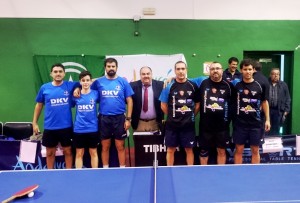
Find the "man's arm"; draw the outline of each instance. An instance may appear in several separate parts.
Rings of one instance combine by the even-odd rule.
[[[75,88],[73,92],[73,96],[76,98],[79,98],[80,96],[80,91],[81,91],[79,87]]]
[[[125,131],[126,130],[128,130],[129,129],[131,125],[131,121],[133,106],[133,101],[131,96],[130,96],[126,98],[127,106],[127,113],[126,120],[124,124]]]
[[[168,107],[167,103],[161,102],[161,108],[164,114],[167,115],[168,113]]]
[[[36,135],[37,134],[40,132],[39,128],[38,123],[37,123],[41,112],[43,108],[43,103],[36,103],[34,111],[32,124],[33,126],[33,131]]]
[[[200,102],[196,102],[198,103],[195,103],[194,115],[197,116],[197,115],[200,110]]]
[[[264,112],[265,116],[265,131],[267,132],[269,131],[271,126],[270,123],[269,107],[269,104],[267,100],[264,100],[262,103],[262,108]]]
[[[291,99],[289,91],[287,84],[283,82],[283,85],[284,89],[283,87],[284,93],[284,106],[285,104],[284,111],[284,115],[287,116],[287,115],[290,111],[290,107]]]

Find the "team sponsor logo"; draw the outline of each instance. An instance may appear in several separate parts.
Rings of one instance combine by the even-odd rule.
[[[64,94],[65,96],[69,96],[69,92],[66,90],[65,89]]]
[[[217,93],[217,89],[215,88],[210,89],[212,90],[212,93]]]
[[[242,101],[246,103],[250,103],[250,99],[246,98],[242,98]]]
[[[220,91],[222,95],[223,94],[227,91],[221,89]]]
[[[178,103],[183,104],[187,103],[186,102],[186,100],[184,99],[180,99],[179,98]]]
[[[181,114],[185,114],[185,112],[190,112],[191,110],[188,106],[184,105],[183,107],[177,109],[176,112],[180,112]]]
[[[241,107],[243,108],[239,109],[247,114],[250,112],[256,112],[255,108],[254,110],[250,105],[245,106],[247,107]]]
[[[213,101],[217,101],[219,99],[216,97],[210,97],[210,100]]]
[[[94,110],[95,105],[93,104],[89,104],[87,105],[78,105],[77,107],[78,111],[83,112],[89,112]]]
[[[191,99],[187,99],[186,103],[187,101],[187,104],[190,104],[194,101]]]
[[[254,97],[257,93],[257,91],[251,91],[251,93]]]
[[[101,94],[103,95],[101,96],[108,97],[117,97],[119,92],[118,90],[102,90]]]
[[[192,91],[187,91],[188,95],[190,96],[192,93]]]
[[[68,101],[68,97],[64,98],[60,98],[50,99],[51,106],[55,106],[68,105],[69,104]]]
[[[216,110],[222,110],[224,109],[220,106],[219,105],[218,103],[213,103],[215,104],[210,104],[205,107],[209,109],[210,109],[214,112]]]
[[[121,89],[121,88],[118,84],[115,88],[115,90],[120,91]]]

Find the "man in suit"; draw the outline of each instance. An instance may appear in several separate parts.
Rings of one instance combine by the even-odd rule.
[[[287,84],[283,81],[280,80],[280,69],[278,68],[272,68],[271,72],[270,73],[269,83],[270,87],[269,93],[270,107],[270,113],[271,129],[269,133],[269,135],[279,135],[280,133],[280,129],[281,125],[285,122],[286,117],[290,111],[290,106],[291,100],[289,90]]]
[[[152,79],[152,68],[145,66],[140,69],[140,80],[130,83],[131,86],[134,92],[134,95],[132,95],[133,103],[132,122],[132,126],[133,130],[137,132],[154,131],[158,130],[163,118],[163,114],[160,105],[159,97],[161,92],[163,88],[163,82]],[[148,98],[147,101],[144,101],[144,98]],[[146,96],[145,94],[146,91]]]

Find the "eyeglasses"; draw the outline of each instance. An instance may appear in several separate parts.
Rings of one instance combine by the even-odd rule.
[[[218,71],[223,69],[220,67],[214,67],[216,68],[211,68],[208,70],[213,71],[217,70]]]

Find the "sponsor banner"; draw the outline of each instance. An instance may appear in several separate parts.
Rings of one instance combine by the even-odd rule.
[[[19,154],[20,152],[20,140],[0,140],[0,171],[3,170],[38,170],[47,169],[46,162],[46,158],[42,155],[44,155],[44,151],[40,142],[37,142],[36,151],[36,155],[35,159],[32,163],[21,161]],[[110,158],[109,163],[110,167],[119,167],[117,151],[113,141],[110,151]],[[57,153],[54,168],[59,169],[65,169],[65,165],[64,156],[61,154]],[[85,153],[83,159],[83,167],[89,168],[91,167],[90,162],[91,164],[89,153]],[[99,167],[102,167],[101,156],[101,145],[97,149],[99,156]],[[73,153],[75,156],[75,149],[73,149]],[[84,151],[88,152],[88,148]]]
[[[143,133],[135,132],[133,136],[135,144],[135,166],[153,166],[154,152],[156,149],[157,153],[157,157],[159,166],[166,166],[166,147],[164,144],[164,136],[160,135],[153,135],[153,133],[147,134]],[[282,151],[278,152],[270,153],[263,153],[263,150],[261,148],[260,151],[261,163],[300,163],[300,156],[296,156],[296,145],[294,136],[291,136],[286,139],[287,140],[283,139],[283,147]],[[177,148],[177,150],[175,153],[175,165],[186,165],[185,156],[185,151],[181,148]],[[231,147],[226,149],[227,159],[226,164],[234,164],[234,155],[235,149],[233,144]],[[245,147],[243,155],[243,163],[247,164],[251,164],[251,148]],[[216,150],[211,150],[208,162],[210,164],[216,164],[216,158],[217,154]],[[195,156],[194,164],[199,166],[199,148],[195,147],[194,150],[194,158]]]
[[[41,146],[40,142],[37,143],[35,160],[33,163],[25,162],[21,161],[20,156],[19,158],[20,146],[20,141],[11,141],[1,140],[0,143],[0,170],[37,170],[46,169],[46,159],[41,156]],[[62,159],[57,159],[55,164],[55,168],[60,169],[66,168],[65,167],[64,158],[60,158]]]
[[[175,75],[174,70],[174,66],[177,61],[182,61],[186,62],[185,58],[183,54],[165,55],[157,55],[143,54],[138,55],[110,55],[105,57],[108,58],[110,57],[115,58],[118,62],[118,67],[117,74],[127,79],[128,82],[139,80],[140,76],[139,72],[141,67],[146,66],[150,67],[152,69],[153,79],[163,81],[167,78],[174,77]]]

